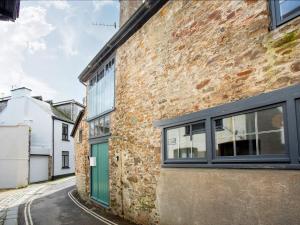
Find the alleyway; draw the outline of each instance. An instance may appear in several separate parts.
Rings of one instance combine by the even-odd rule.
[[[74,197],[72,197],[71,192],[75,187],[75,178],[73,177],[39,184],[34,184],[22,189],[5,191],[0,193],[0,225],[58,225],[68,224],[85,225],[93,224],[106,225],[116,225],[116,224],[90,211],[86,208],[78,203]]]

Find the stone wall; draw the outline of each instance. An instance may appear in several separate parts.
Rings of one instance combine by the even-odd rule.
[[[141,4],[142,4],[143,0],[119,0],[120,2],[120,28],[130,17],[138,8]]]
[[[88,130],[88,124],[86,121],[87,111],[85,111],[85,113],[78,127],[76,134],[74,138],[75,154],[75,166],[76,184],[77,190],[81,198],[85,200],[89,200],[90,188],[90,178],[89,155]],[[82,142],[80,143],[78,142],[79,130],[82,130]]]
[[[175,117],[230,102],[300,83],[300,17],[272,31],[268,30],[270,22],[267,1],[250,0],[240,1],[218,1],[170,1],[124,44],[117,50],[116,67],[116,109],[112,116],[112,136],[110,140],[110,162],[111,208],[113,212],[140,224],[177,224],[167,222],[162,212],[166,212],[167,203],[161,204],[161,186],[172,189],[176,183],[167,176],[162,176],[161,163],[161,131],[153,127],[153,121]],[[292,178],[273,183],[287,187],[284,197],[292,198],[295,193],[300,195],[300,188],[288,182],[300,182],[298,172],[290,171]],[[252,195],[244,201],[254,221],[262,219],[259,224],[268,224],[254,210],[256,196]],[[269,196],[269,207],[273,207],[277,213],[289,204],[277,205],[278,199],[270,197],[270,187],[259,190]],[[238,170],[234,172],[240,179],[231,191],[242,191],[245,173],[249,170]],[[200,204],[196,205],[188,204],[193,212],[214,210],[215,203],[210,205]],[[214,189],[217,195],[223,193],[221,176],[215,176],[215,179],[220,185]],[[223,211],[222,205],[227,206],[230,213],[232,205],[228,205],[224,198],[210,200],[218,200],[219,208]],[[227,224],[220,218],[219,223],[209,223],[209,215],[204,214],[202,224]],[[264,182],[271,181],[278,171],[268,171]],[[213,171],[206,169],[194,170],[207,176]],[[180,195],[171,203],[181,207]],[[178,209],[173,215],[180,218],[185,211]],[[202,195],[209,192],[208,186],[203,185],[204,189]],[[259,205],[261,210],[265,207],[262,201]],[[291,184],[293,188],[293,193],[288,191]],[[227,214],[226,221],[230,220],[231,216]],[[236,219],[234,224],[241,224]],[[194,184],[195,192],[199,191]],[[180,183],[182,189],[186,187]]]

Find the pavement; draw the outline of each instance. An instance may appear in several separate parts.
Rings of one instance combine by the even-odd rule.
[[[29,185],[25,188],[9,190],[1,190],[0,195],[0,225],[18,225],[18,220],[20,213],[19,206],[27,202],[31,199],[39,197],[46,194],[50,194],[55,192],[55,191],[67,188],[71,186],[74,186],[75,182],[75,177],[62,178],[64,179]]]
[[[107,212],[103,208],[99,207],[94,204],[84,202],[76,197],[78,196],[75,190],[75,176],[54,181],[31,185],[25,188],[0,192],[0,225],[133,225],[133,224],[119,217],[113,215]]]

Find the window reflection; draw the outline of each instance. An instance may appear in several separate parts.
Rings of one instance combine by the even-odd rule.
[[[96,137],[108,135],[110,132],[110,117],[109,115],[105,115],[105,116],[97,118],[98,119],[92,120],[89,124],[90,132],[90,136],[91,138]]]
[[[215,129],[215,140],[216,156],[228,156],[251,155],[285,154],[284,126],[283,115],[283,107],[277,107],[258,111],[221,119],[223,124],[223,129],[218,128],[218,124],[214,123]]]
[[[202,158],[206,157],[206,141],[205,126],[205,122],[201,122],[196,124],[191,124],[184,126],[167,130],[167,148],[168,156],[167,154],[168,159],[174,159],[197,158]]]

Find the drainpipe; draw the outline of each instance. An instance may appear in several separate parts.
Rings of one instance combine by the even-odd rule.
[[[52,116],[52,181],[54,178],[54,153],[55,155],[54,150],[54,119]]]

